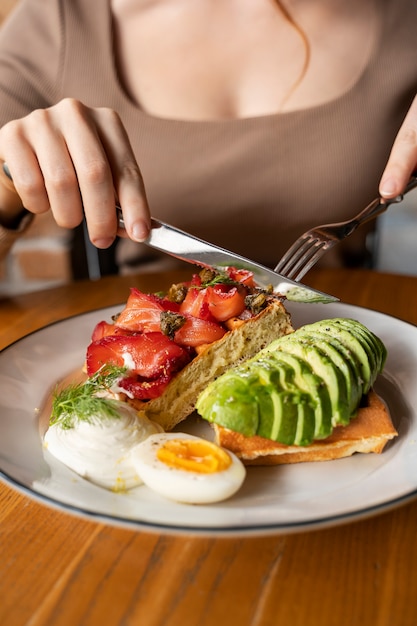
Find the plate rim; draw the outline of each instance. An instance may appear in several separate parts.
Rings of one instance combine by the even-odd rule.
[[[339,514],[307,521],[297,521],[289,523],[275,523],[246,526],[188,526],[173,524],[164,524],[91,511],[69,503],[64,503],[53,497],[36,491],[22,484],[2,470],[0,470],[0,478],[9,486],[37,503],[62,513],[67,513],[73,516],[98,523],[103,523],[138,531],[151,532],[178,535],[188,535],[225,537],[266,536],[281,534],[293,534],[323,529],[364,520],[400,507],[415,500],[417,496],[417,487],[409,493],[383,503]]]

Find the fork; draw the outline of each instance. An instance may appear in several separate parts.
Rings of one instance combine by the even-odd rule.
[[[405,194],[417,186],[417,171],[411,177],[403,193],[395,198],[387,199],[379,197],[374,200],[354,218],[346,221],[318,226],[307,231],[298,238],[281,258],[274,270],[287,278],[298,282],[318,261],[325,253],[338,243],[350,235],[361,225],[375,218],[386,210],[391,204],[401,202]]]

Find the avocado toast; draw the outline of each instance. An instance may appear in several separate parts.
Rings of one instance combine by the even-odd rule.
[[[374,382],[383,369],[387,352],[382,341],[363,325],[355,320],[337,318],[310,324],[274,341],[242,365],[232,369],[212,383],[199,396],[196,407],[200,415],[214,425],[219,444],[232,450],[245,461],[265,464],[329,459],[349,455],[355,452],[381,452],[387,441],[397,435],[384,404],[372,390]]]

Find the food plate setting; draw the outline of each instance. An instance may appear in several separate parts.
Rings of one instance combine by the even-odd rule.
[[[295,328],[322,319],[345,317],[360,321],[382,339],[389,353],[383,374],[378,377],[374,388],[388,405],[398,436],[388,444],[382,454],[356,454],[352,457],[331,461],[262,467],[249,467],[243,487],[230,499],[214,504],[195,505],[173,502],[153,492],[143,485],[126,492],[111,492],[83,479],[57,460],[43,447],[39,427],[39,413],[55,384],[81,367],[93,328],[98,321],[111,319],[122,307],[112,307],[77,316],[48,326],[19,340],[0,353],[0,475],[7,484],[45,504],[89,519],[139,529],[159,532],[233,536],[299,532],[348,522],[377,514],[404,503],[417,495],[417,386],[414,379],[417,366],[417,328],[400,320],[374,311],[340,303],[322,304],[286,303]],[[211,426],[192,416],[180,425],[179,430],[212,439]]]

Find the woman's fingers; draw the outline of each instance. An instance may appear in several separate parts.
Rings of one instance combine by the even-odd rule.
[[[73,228],[82,222],[83,215],[82,200],[80,194],[77,177],[65,138],[60,128],[54,109],[34,111],[28,119],[26,131],[32,147],[35,152],[38,165],[38,175],[42,180],[45,192],[44,203],[51,208],[55,219],[59,226],[66,228]],[[29,199],[30,205],[26,202],[25,206],[34,212],[39,212],[39,201],[37,196]]]
[[[96,109],[95,114],[97,122],[97,128],[108,158],[112,172],[114,187],[118,202],[123,212],[125,231],[130,238],[137,241],[142,241],[148,236],[150,227],[150,216],[143,179],[132,149],[125,129],[118,115],[113,110],[105,109]]]
[[[115,207],[115,191],[112,171],[109,159],[101,139],[94,110],[88,109],[79,102],[67,100],[62,103],[63,111],[60,116],[61,131],[65,140],[72,162],[81,196],[87,223],[90,239],[98,248],[106,248],[114,241],[117,231],[117,223]]]
[[[417,98],[416,96],[398,133],[392,148],[390,156],[381,179],[379,189],[380,193],[383,197],[390,198],[400,195],[403,191],[411,175],[417,168]]]
[[[14,187],[21,199],[22,205],[26,207],[30,211],[34,213],[42,213],[49,210],[49,203],[46,191],[44,179],[40,170],[38,161],[36,155],[30,142],[26,136],[23,119],[5,125],[1,130],[0,141],[2,150],[1,155],[2,160],[6,162],[13,181]]]
[[[25,207],[34,213],[41,213],[51,208],[56,221],[60,226],[72,228],[78,225],[85,214],[91,240],[97,247],[104,248],[110,246],[119,230],[115,207],[116,195],[123,210],[127,233],[132,238],[141,241],[148,235],[150,219],[143,181],[125,130],[117,114],[108,109],[92,109],[75,100],[67,99],[48,109],[35,111],[25,118],[6,125],[0,132],[0,156],[8,163],[16,189]]]

